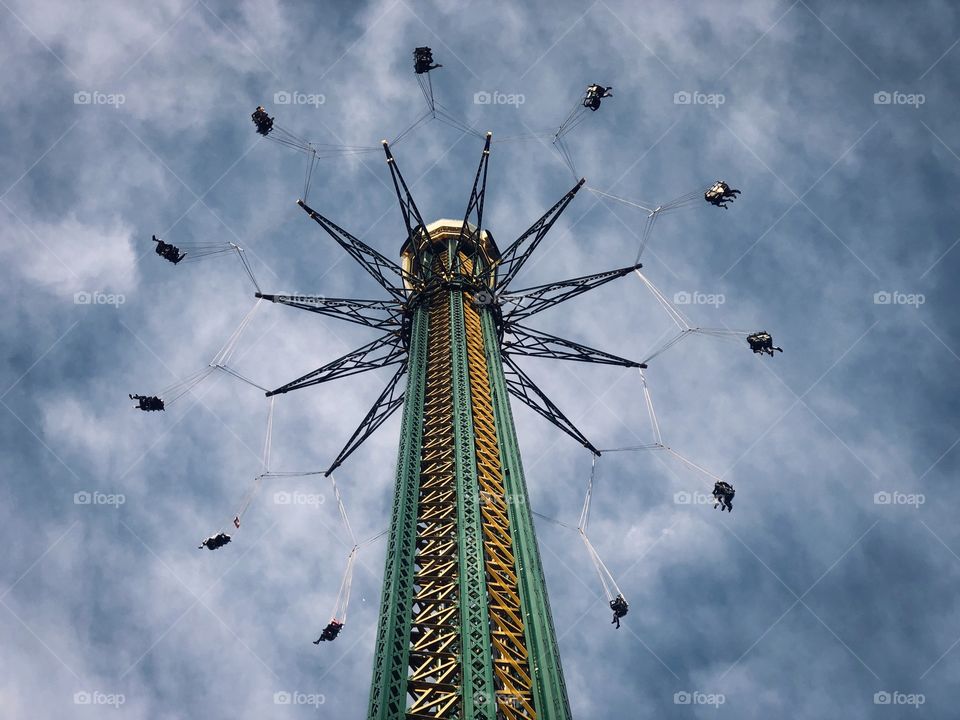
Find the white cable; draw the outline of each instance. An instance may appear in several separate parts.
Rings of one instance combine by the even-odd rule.
[[[255,288],[256,292],[260,294],[261,289],[248,263],[244,254],[244,250],[237,245],[231,244],[232,249],[235,250],[240,260],[243,267]]]
[[[350,538],[352,544],[356,546],[357,542],[346,514],[339,489],[336,483],[333,475],[330,475],[330,479],[340,514],[342,520]]]
[[[639,367],[643,390],[648,412],[655,438],[657,446],[663,446],[662,437],[658,420],[655,413],[651,395],[648,387],[643,369]]]
[[[385,529],[369,538],[360,542],[357,546],[358,548],[374,542],[387,534],[389,530]]]
[[[158,396],[164,400],[165,405],[170,405],[184,395],[191,389],[207,377],[214,370],[209,366],[192,374],[183,380],[179,380],[159,392]]]
[[[676,457],[685,464],[690,467],[717,481],[721,481],[721,478],[717,476],[689,460],[668,446],[664,446],[665,451],[666,450]]]
[[[335,603],[332,615],[333,619],[345,624],[347,617],[347,612],[352,582],[353,569],[357,551],[356,544],[351,550],[348,556],[345,571]]]
[[[252,308],[244,317],[237,328],[229,338],[221,349],[214,357],[209,364],[210,367],[214,367],[227,364],[244,330],[249,323],[254,313],[262,301],[262,298],[258,298]]]
[[[272,439],[274,419],[274,404],[275,396],[270,396],[269,401],[267,427],[265,435],[264,446],[262,458],[262,463],[264,474],[271,472],[269,468],[272,448]]]
[[[581,530],[580,535],[586,546],[600,578],[607,600],[612,601],[616,596],[623,595],[613,576],[603,562],[595,548],[590,541],[587,535]]]
[[[236,528],[239,529],[241,520],[258,492],[266,475],[260,473],[254,480],[253,484],[244,497],[241,502],[240,508],[234,517],[233,522]]]
[[[267,392],[267,388],[260,385],[247,378],[231,368],[221,364],[215,366],[215,369],[219,369],[236,378],[252,386],[265,392]]]
[[[691,329],[682,330],[678,335],[674,336],[655,350],[649,353],[641,362],[641,364],[647,364],[654,359],[690,335],[695,330]]]
[[[687,320],[650,281],[638,269],[634,271],[640,278],[668,313],[681,330],[688,330],[692,327]]]
[[[581,533],[584,532],[589,521],[589,514],[596,468],[596,457],[595,453],[592,458],[591,470],[583,506],[577,528]]]
[[[660,207],[650,212],[644,230],[635,260],[635,264],[639,263],[640,258],[649,242],[649,240],[652,235],[653,228],[660,213]]]
[[[577,531],[577,528],[533,510],[530,512],[535,516],[562,527],[572,530]]]
[[[593,194],[609,198],[627,205],[633,207],[641,209],[649,213],[656,213],[655,209],[646,206],[600,190],[589,186],[588,185],[585,189],[593,193]]]
[[[659,443],[649,443],[643,445],[623,447],[620,448],[604,449],[599,450],[602,454],[606,454],[616,452],[630,452],[659,449],[663,449],[663,445]]]

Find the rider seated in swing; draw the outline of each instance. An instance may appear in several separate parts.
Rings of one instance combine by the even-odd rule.
[[[178,263],[187,255],[174,245],[164,242],[153,235],[152,240],[158,244],[155,249],[156,253],[174,264]]]
[[[718,207],[727,208],[728,203],[736,198],[741,192],[740,190],[731,188],[728,184],[721,180],[719,180],[705,192],[704,197],[707,202]]]
[[[775,351],[783,352],[782,348],[773,346],[772,336],[767,331],[760,331],[747,336],[746,340],[754,354],[761,354],[766,353],[772,357]]]
[[[620,619],[626,615],[629,607],[628,604],[621,594],[618,594],[616,598],[610,601],[610,607],[613,612],[613,619],[611,624],[615,624],[618,630],[620,627]]]
[[[331,641],[335,640],[343,626],[343,623],[333,618],[330,622],[324,629],[321,635],[317,640],[313,641],[313,644],[318,644],[323,641]]]
[[[443,66],[434,62],[431,48],[425,46],[416,48],[413,52],[415,60],[415,74],[422,74]]]
[[[591,84],[587,89],[583,102],[583,106],[595,111],[600,107],[602,98],[612,97],[612,87],[607,87],[597,84]]]
[[[221,532],[208,538],[202,542],[198,549],[201,549],[205,547],[209,550],[215,550],[227,544],[231,541],[231,536],[221,531]]]
[[[164,403],[161,398],[154,396],[145,396],[137,394],[128,394],[129,398],[138,401],[137,409],[144,411],[159,411],[164,410]]]
[[[273,118],[270,117],[262,106],[258,106],[251,116],[251,117],[257,128],[257,133],[266,136],[269,134],[273,127]]]
[[[714,508],[720,507],[721,513],[725,508],[728,512],[732,512],[732,500],[735,494],[735,490],[730,484],[723,481],[716,481],[713,493],[715,499]]]

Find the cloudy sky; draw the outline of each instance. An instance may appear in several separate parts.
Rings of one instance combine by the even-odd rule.
[[[577,718],[955,717],[960,671],[960,531],[956,525],[960,327],[951,277],[960,269],[956,207],[960,154],[955,79],[960,71],[960,8],[941,2],[590,3],[375,0],[366,4],[162,0],[148,4],[0,1],[3,98],[0,198],[4,358],[0,372],[0,531],[6,556],[0,567],[0,715],[11,718],[360,718],[366,709],[384,552],[382,539],[359,551],[347,626],[334,644],[310,644],[330,617],[351,545],[326,479],[272,478],[251,506],[231,545],[215,553],[197,551],[199,540],[228,525],[259,470],[268,412],[263,392],[224,373],[214,374],[162,414],[133,411],[127,392],[153,393],[205,367],[254,304],[253,286],[234,256],[173,266],[154,255],[151,233],[179,243],[237,243],[263,290],[379,299],[384,293],[294,205],[303,192],[304,156],[256,136],[248,114],[264,103],[282,125],[320,144],[367,146],[395,137],[426,109],[411,68],[411,48],[429,44],[443,68],[431,73],[436,97],[456,116],[497,138],[555,129],[590,82],[613,85],[614,95],[567,137],[574,166],[591,188],[642,204],[663,203],[722,178],[744,193],[726,212],[701,203],[659,219],[643,258],[645,275],[699,327],[769,330],[786,352],[762,359],[742,344],[692,336],[652,362],[647,377],[665,443],[736,487],[735,513],[721,514],[699,501],[713,481],[661,452],[608,452],[598,461],[590,537],[632,605],[620,631],[612,628],[599,580],[576,532],[543,519],[538,529],[573,714]],[[382,371],[282,396],[276,401],[271,469],[309,472],[327,467],[390,375]],[[581,192],[514,285],[520,287],[631,264],[646,222],[644,211],[585,190]],[[373,338],[370,331],[280,306],[263,305],[237,344],[230,366],[260,386],[275,387]],[[636,371],[532,360],[522,365],[600,448],[650,443],[653,434]],[[642,358],[676,329],[639,278],[632,275],[539,316],[536,326],[623,355]],[[396,257],[404,232],[381,153],[325,157],[314,173],[310,204],[388,256]],[[504,247],[575,183],[547,138],[493,145],[485,222]],[[462,217],[482,143],[472,135],[431,120],[394,148],[425,217]],[[514,407],[534,510],[575,526],[592,464],[590,454],[527,409]],[[357,539],[372,538],[388,526],[399,420],[395,416],[335,475]],[[299,704],[276,704],[277,693],[299,693]],[[284,92],[318,102],[281,105]]]

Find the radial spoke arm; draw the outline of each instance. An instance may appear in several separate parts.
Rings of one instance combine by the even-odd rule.
[[[501,259],[497,265],[501,270],[502,274],[497,284],[499,290],[505,289],[536,249],[558,218],[566,208],[583,185],[586,180],[582,179],[501,254]]]
[[[417,267],[422,262],[424,249],[429,246],[429,234],[422,216],[401,173],[386,141],[383,141],[383,147],[406,228],[409,241],[414,249]],[[418,275],[415,267],[414,274]]]
[[[267,393],[267,397],[319,384],[332,380],[373,370],[403,362],[406,354],[398,334],[394,332],[390,332],[373,341],[289,383]]]
[[[508,356],[515,355],[555,359],[638,368],[647,367],[642,363],[621,357],[562,338],[513,323],[506,327],[506,332],[510,337],[505,338],[502,346],[504,354]]]
[[[468,224],[473,216],[472,223],[479,235],[482,229],[483,212],[487,177],[487,172],[492,134],[488,132],[485,139],[485,143],[471,192],[460,233],[451,255],[453,259],[452,263],[454,273],[459,269],[459,250],[468,233]]]
[[[396,372],[339,454],[325,473],[327,477],[336,469],[399,408],[403,405],[404,393],[400,382],[406,372],[406,365],[402,364]]]
[[[526,318],[548,308],[582,294],[641,268],[642,264],[632,266],[576,278],[546,284],[502,294],[501,304],[512,308],[503,314],[506,321],[514,321]]]
[[[600,455],[600,451],[588,440],[543,392],[516,364],[509,356],[504,356],[504,373],[508,391],[515,397],[577,441],[596,455]]]
[[[393,300],[373,300],[330,298],[307,295],[277,295],[257,293],[256,297],[280,304],[383,330],[398,329],[402,326],[402,306]]]
[[[367,245],[308,206],[302,199],[297,203],[359,264],[385,289],[394,297],[401,302],[405,299],[404,291],[393,282],[404,278],[404,273],[401,267],[383,255]]]

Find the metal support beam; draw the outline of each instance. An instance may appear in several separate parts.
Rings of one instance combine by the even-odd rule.
[[[267,397],[323,383],[328,381],[361,373],[404,362],[406,354],[398,333],[390,332],[359,348],[295,380],[267,393]]]
[[[505,332],[513,337],[505,340],[502,345],[503,354],[509,356],[524,356],[563,360],[637,368],[646,368],[645,364],[621,357],[543,332],[512,323],[505,327]]]
[[[479,478],[483,473],[477,445],[478,435],[474,414],[477,410],[473,395],[469,343],[466,315],[477,312],[465,304],[463,292],[451,291],[449,295],[451,386],[454,467],[456,472],[459,582],[461,679],[461,716],[475,720],[497,720],[493,654],[494,641],[491,636],[489,573],[485,563],[486,536],[494,532],[485,522],[481,510]]]
[[[451,262],[451,271],[454,275],[460,270],[460,248],[467,235],[471,214],[475,215],[473,223],[476,230],[475,246],[479,247],[479,234],[482,230],[483,211],[486,187],[488,162],[489,161],[492,133],[488,132],[485,139],[485,143],[473,185],[459,236],[454,244],[450,254]]]
[[[417,206],[390,150],[388,142],[384,140],[382,143],[406,229],[408,239],[414,249],[414,256],[415,260],[412,274],[418,278],[421,274],[424,249],[430,246],[430,238],[426,224]]]
[[[407,694],[407,676],[410,660],[410,634],[412,610],[416,602],[414,588],[422,450],[424,436],[423,411],[427,368],[428,312],[425,306],[413,311],[406,392],[401,426],[392,514],[386,557],[368,715],[368,720],[398,720],[405,717]]]
[[[600,452],[573,424],[543,392],[516,364],[509,356],[503,355],[504,377],[508,391],[518,399],[598,456]]]
[[[399,330],[402,326],[403,305],[391,300],[371,300],[332,298],[308,295],[280,295],[256,293],[256,297],[265,299],[271,302],[309,311],[342,320],[382,330]]]
[[[404,403],[404,391],[399,386],[400,381],[408,371],[406,365],[401,365],[382,392],[339,454],[327,470],[324,476],[329,476]]]
[[[403,302],[405,298],[403,288],[393,285],[393,275],[399,280],[405,276],[401,267],[311,208],[302,200],[298,200],[298,204],[359,264],[386,290],[398,301]]]
[[[506,288],[529,258],[583,185],[586,179],[582,179],[501,254],[501,258],[495,267],[501,268],[501,275],[497,284],[497,289],[502,291]],[[492,272],[493,268],[487,271]]]
[[[504,320],[508,322],[524,319],[551,307],[589,291],[641,268],[642,264],[636,265],[595,274],[541,285],[503,294],[500,298],[501,305],[512,307],[504,316]]]
[[[522,602],[525,643],[531,662],[534,697],[537,717],[543,720],[570,720],[570,709],[536,536],[509,397],[502,356],[500,352],[495,318],[491,312],[483,312],[484,339],[491,391],[491,403],[495,419],[505,495],[511,501],[506,503],[515,554],[517,583]]]

